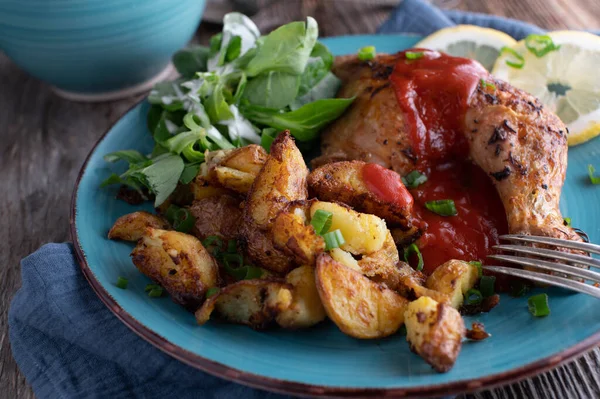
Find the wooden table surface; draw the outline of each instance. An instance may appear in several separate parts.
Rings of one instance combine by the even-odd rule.
[[[11,355],[8,339],[7,312],[10,300],[20,285],[19,260],[45,243],[69,241],[69,205],[74,182],[83,161],[95,142],[140,96],[114,102],[93,104],[73,103],[57,97],[48,86],[23,72],[0,53],[0,123],[2,139],[0,143],[0,218],[1,222],[0,235],[0,397],[13,398],[33,398],[33,392],[19,371]],[[549,29],[600,29],[600,0],[436,0],[436,4],[457,9],[488,13],[521,19]],[[394,0],[344,0],[332,1],[304,0],[300,1],[286,1],[283,12],[274,6],[256,16],[262,29],[267,29],[274,21],[299,17],[304,13],[317,17],[323,35],[340,35],[348,33],[372,33],[386,19],[394,4]],[[535,398],[600,398],[600,351],[596,349],[571,363],[523,382],[466,396],[480,398],[510,398],[514,397]],[[204,23],[198,31],[197,40],[205,42],[215,27]]]

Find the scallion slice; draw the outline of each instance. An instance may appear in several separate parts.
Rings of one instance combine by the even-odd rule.
[[[405,53],[405,57],[410,60],[415,60],[424,57],[424,52],[406,51]]]
[[[404,249],[404,258],[405,262],[409,263],[410,258],[414,253],[418,258],[418,263],[416,269],[416,270],[420,271],[423,269],[424,263],[422,255],[418,247],[415,243],[412,243],[412,244]]]
[[[160,285],[151,283],[149,284],[147,284],[145,288],[145,292],[149,292],[157,288],[161,288]]]
[[[508,59],[505,61],[508,66],[518,69],[522,69],[525,63],[524,57],[520,54],[511,48],[504,46],[503,48],[502,46],[500,53],[501,55],[506,53],[507,54],[511,55],[516,61],[512,60],[508,60]]]
[[[441,216],[456,216],[458,213],[453,200],[448,199],[446,200],[441,200],[429,201],[425,203],[426,208],[431,211]]]
[[[127,289],[128,283],[128,279],[123,277],[119,276],[116,283],[116,286],[121,289]]]
[[[326,250],[330,250],[336,248],[338,248],[345,243],[345,240],[340,230],[338,229],[337,229],[335,230],[327,233],[323,235],[326,245]]]
[[[413,189],[426,182],[428,177],[417,170],[414,170],[402,178],[402,181],[407,188]]]
[[[480,80],[480,82],[481,84],[484,89],[491,88],[489,89],[496,90],[496,86],[494,84],[486,82],[482,77]]]
[[[474,266],[478,269],[478,277],[481,278],[482,276],[482,271],[483,271],[482,267],[482,263],[479,261],[471,261],[468,263]]]
[[[227,252],[230,253],[236,253],[237,251],[237,241],[234,239],[230,239],[228,242],[227,248]]]
[[[546,316],[550,314],[550,310],[548,302],[548,295],[544,293],[545,294],[540,294],[532,296],[528,300],[528,305],[529,311],[533,316],[537,317],[541,317]]]
[[[194,227],[195,223],[195,218],[188,209],[184,208],[180,208],[176,213],[172,224],[174,229],[179,232],[186,233],[190,231]]]
[[[548,53],[552,51],[559,50],[560,46],[555,45],[551,37],[547,35],[529,34],[525,39],[525,44],[526,48],[538,58],[542,57]]]
[[[484,298],[489,297],[495,294],[495,287],[496,277],[494,276],[482,276],[480,280],[479,290]]]
[[[571,227],[572,225],[572,219],[569,217],[565,217],[564,220],[564,225],[568,227]]]
[[[206,237],[202,242],[202,244],[214,257],[220,256],[220,255],[224,248],[224,244],[222,239],[218,236],[214,235]]]
[[[153,289],[149,291],[148,296],[153,298],[157,298],[162,296],[164,291],[162,287],[156,287],[158,288],[153,288]]]
[[[333,214],[331,212],[319,209],[314,214],[311,220],[311,224],[318,235],[322,235],[328,232],[332,224],[332,218]]]
[[[375,46],[366,46],[359,49],[359,50],[357,55],[360,61],[368,61],[374,59],[376,55],[376,50]]]
[[[464,297],[464,303],[467,305],[476,305],[481,303],[483,299],[483,297],[480,291],[474,288],[467,291]]]
[[[600,184],[600,177],[594,175],[596,171],[593,165],[589,164],[588,167],[588,172],[590,180],[592,184],[596,185]]]
[[[206,292],[206,298],[208,298],[215,295],[220,292],[220,288],[218,287],[210,287]]]

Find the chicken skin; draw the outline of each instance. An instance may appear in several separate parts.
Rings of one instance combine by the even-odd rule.
[[[474,64],[476,75],[471,80],[474,84],[465,100],[463,111],[458,117],[460,124],[458,135],[466,147],[465,157],[478,166],[490,177],[504,206],[510,233],[546,236],[580,241],[580,237],[569,227],[565,226],[559,208],[559,202],[567,165],[567,128],[556,115],[544,108],[540,101],[531,95],[491,76],[477,63],[469,61]],[[338,95],[342,97],[357,97],[344,116],[332,124],[322,136],[322,155],[313,161],[313,167],[336,161],[357,160],[376,163],[394,170],[403,176],[416,169],[424,170],[426,165],[411,132],[411,117],[399,102],[399,86],[394,84],[395,64],[404,60],[405,52],[392,55],[382,54],[367,63],[354,56],[338,57],[333,71],[344,83]],[[443,146],[446,138],[439,137],[432,139],[432,146]],[[426,56],[454,58],[434,52]],[[413,97],[407,95],[409,101],[418,101]]]

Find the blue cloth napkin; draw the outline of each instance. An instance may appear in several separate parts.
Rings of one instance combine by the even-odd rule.
[[[283,396],[249,388],[211,376],[177,361],[147,343],[132,332],[113,315],[95,295],[80,271],[70,244],[48,244],[21,261],[23,286],[13,299],[9,313],[9,335],[12,351],[21,371],[32,386],[38,398],[106,397],[117,398],[141,397],[146,398],[283,398]],[[542,32],[539,28],[525,23],[486,15],[440,10],[420,0],[405,0],[380,29],[381,33],[405,32],[426,35],[438,29],[457,24],[476,24],[501,30],[519,39],[530,33]]]

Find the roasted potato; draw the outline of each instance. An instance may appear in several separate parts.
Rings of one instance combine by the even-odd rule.
[[[190,190],[193,196],[193,200],[199,200],[212,197],[217,197],[223,195],[229,195],[236,194],[232,191],[221,187],[217,187],[210,185],[202,176],[198,176],[189,184]]]
[[[311,205],[310,212],[312,218],[317,210],[321,209],[332,213],[332,224],[329,231],[339,229],[344,237],[345,243],[341,245],[341,249],[356,255],[373,253],[381,249],[387,236],[388,232],[385,221],[374,215],[359,213],[345,206],[336,203],[317,201]]]
[[[148,227],[160,229],[166,229],[170,227],[168,222],[162,217],[143,211],[138,211],[119,217],[110,230],[108,234],[108,239],[116,239],[128,241],[136,241],[140,239]]]
[[[195,313],[196,321],[201,325],[206,323],[210,318],[215,310],[221,318],[232,323],[247,325],[255,329],[264,329],[274,322],[276,316],[292,304],[292,285],[281,280],[269,279],[261,279],[259,280],[243,280],[220,289],[218,293],[208,298],[201,307]]]
[[[464,298],[464,294],[476,284],[479,277],[479,272],[477,267],[464,261],[456,260],[450,260],[436,268],[434,272],[427,278],[425,286],[430,289],[446,295],[450,298],[450,302],[451,306],[457,309],[462,305]]]
[[[276,320],[279,325],[285,328],[293,329],[310,327],[324,320],[326,316],[325,310],[320,300],[315,281],[315,268],[312,266],[301,266],[291,271],[286,277],[286,282],[293,286],[292,295],[292,301],[291,305],[276,316]]]
[[[271,152],[264,165],[254,182],[248,195],[244,209],[241,244],[246,248],[246,253],[251,260],[261,266],[276,273],[286,273],[292,269],[295,264],[293,256],[288,255],[274,246],[271,235],[273,222],[278,214],[287,207],[290,202],[305,200],[307,197],[306,178],[308,174],[308,170],[301,155],[288,131],[280,134],[271,146]]]
[[[463,338],[466,332],[465,326],[462,318],[458,311],[447,304],[439,303],[428,297],[424,296],[410,303],[405,311],[404,316],[407,333],[407,340],[412,351],[418,354],[438,372],[447,372],[452,368],[460,351]]]
[[[246,207],[247,212],[245,216],[254,224],[261,229],[268,229],[278,213],[284,209],[289,202],[307,199],[307,192],[306,179],[308,175],[308,170],[301,154],[288,131],[284,131],[276,138],[271,147],[271,152],[259,174],[256,178],[248,196]]]
[[[240,224],[242,217],[242,210],[238,199],[228,195],[217,196],[209,197],[194,201],[189,209],[190,212],[196,219],[192,234],[202,240],[211,235],[216,235],[226,239],[236,239],[239,234]]]
[[[385,337],[395,333],[401,326],[404,321],[404,312],[409,301],[384,285],[372,281],[360,273],[349,268],[337,262],[327,254],[323,253],[317,258],[316,277],[317,289],[323,305],[328,316],[343,332],[355,338],[368,339]]]
[[[431,297],[438,302],[450,304],[451,300],[450,295],[430,289],[425,287],[426,280],[426,276],[421,272],[414,269],[408,264],[402,261],[398,262],[399,280],[396,290],[405,297],[411,299],[416,299],[425,296]]]
[[[322,201],[336,201],[344,203],[361,212],[378,216],[384,219],[390,226],[399,226],[404,230],[409,230],[411,226],[410,218],[412,209],[413,201],[411,196],[402,183],[401,177],[391,170],[386,172],[397,176],[399,187],[403,195],[399,196],[401,200],[394,202],[390,201],[369,188],[363,179],[363,169],[367,163],[360,161],[345,161],[329,163],[314,170],[308,178],[309,191]]]
[[[245,194],[249,191],[254,181],[267,159],[267,152],[259,145],[252,144],[240,148],[229,150],[220,150],[207,153],[206,157],[206,161],[202,166],[199,176],[206,181],[213,187],[220,187],[234,191],[238,193]]]
[[[196,310],[204,300],[207,289],[218,285],[218,266],[216,262],[195,236],[173,231],[169,231],[148,227],[131,254],[134,265],[144,274],[162,286],[172,296],[173,300],[191,310]]]
[[[296,263],[314,266],[318,254],[324,251],[325,247],[324,239],[316,233],[313,227],[307,223],[307,214],[310,208],[310,203],[307,201],[296,202],[290,203],[288,207],[277,215],[272,227],[272,235],[275,246],[295,258]]]
[[[350,253],[337,248],[330,251],[330,255],[337,261],[350,268],[359,272],[377,282],[384,282],[390,288],[395,290],[398,286],[400,281],[401,273],[398,267],[399,261],[399,255],[395,244],[389,231],[388,231],[382,248],[372,253],[363,255],[359,260],[355,259]]]

